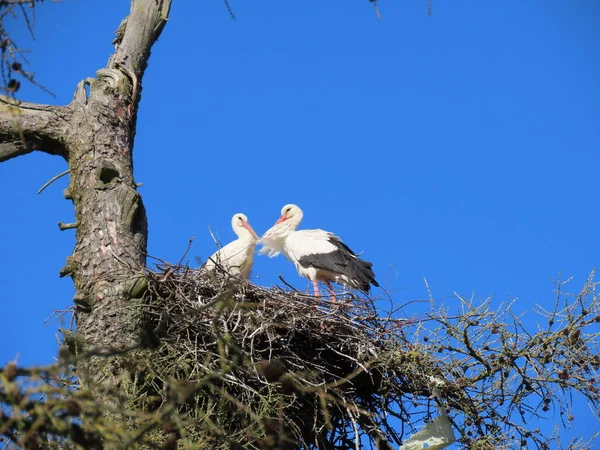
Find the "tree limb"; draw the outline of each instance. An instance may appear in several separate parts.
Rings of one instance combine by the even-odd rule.
[[[67,107],[61,107],[23,102],[19,102],[4,96],[0,96],[0,163],[16,157],[38,150],[54,155],[60,155],[67,159],[67,153],[64,143],[65,132],[68,127],[68,119],[70,112]]]
[[[131,78],[133,89],[132,99],[135,103],[139,92],[138,84],[145,71],[151,48],[160,35],[167,21],[172,0],[137,0],[132,2],[130,14],[120,25],[116,32],[116,37],[114,41],[116,51],[110,60],[107,68],[118,68]]]
[[[132,275],[144,272],[147,250],[147,220],[143,201],[134,179],[132,153],[136,128],[137,113],[143,77],[152,46],[160,34],[167,20],[171,0],[132,0],[129,16],[118,27],[114,41],[115,51],[105,67],[96,72],[96,78],[89,78],[79,83],[73,100],[68,107],[72,111],[67,139],[69,151],[70,180],[68,196],[73,200],[77,219],[76,246],[64,269],[60,271],[61,276],[72,275],[76,291],[75,297],[77,330],[86,346],[91,348],[102,347],[108,343],[118,348],[128,348],[138,342],[142,330],[142,305],[137,297],[132,297],[131,286]],[[77,375],[87,374],[90,384],[104,382],[113,377],[116,385],[126,369],[113,359],[92,358],[77,363]]]

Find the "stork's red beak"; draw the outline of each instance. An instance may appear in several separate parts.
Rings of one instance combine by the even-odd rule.
[[[247,229],[252,235],[254,237],[257,239],[259,239],[258,235],[256,233],[248,222],[244,222],[243,225],[243,227]]]
[[[286,219],[287,221],[287,217],[285,215],[281,215],[279,219],[276,221],[275,225],[276,225],[285,221]]]

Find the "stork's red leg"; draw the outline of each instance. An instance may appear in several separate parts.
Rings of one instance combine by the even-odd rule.
[[[331,294],[331,298],[333,302],[336,302],[336,297],[335,292],[330,282],[331,281],[326,281],[326,283],[328,287]]]
[[[316,281],[311,282],[313,283],[314,293],[315,297],[319,297],[320,295],[318,287],[318,282]]]

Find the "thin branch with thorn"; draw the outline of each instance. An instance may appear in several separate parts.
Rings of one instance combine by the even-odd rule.
[[[184,258],[185,258],[189,251],[191,247],[193,240],[194,242],[195,237],[191,237],[188,241],[188,244],[186,249],[184,253],[181,257],[177,264],[179,266],[180,266]]]
[[[41,187],[37,192],[38,195],[52,183],[60,178],[64,176],[70,172],[70,169],[67,170],[57,175],[52,178]]]
[[[299,292],[298,289],[297,289],[286,281],[282,276],[281,274],[278,274],[278,278],[287,286],[291,289],[296,292]]]
[[[227,9],[230,16],[233,20],[236,20],[235,14],[234,14],[230,4],[228,0],[223,0],[224,3]]]

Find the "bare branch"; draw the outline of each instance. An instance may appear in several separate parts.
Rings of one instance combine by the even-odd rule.
[[[25,56],[27,49],[22,48],[12,39],[10,34],[4,24],[4,18],[19,19],[23,22],[29,32],[31,39],[34,39],[34,34],[36,5],[44,0],[2,0],[0,6],[0,90],[10,97],[14,98],[21,85],[22,80],[27,81],[43,90],[45,92],[54,97],[52,92],[36,80],[33,73],[25,69],[29,62]]]
[[[60,155],[67,158],[67,153],[64,143],[70,112],[67,107],[62,107],[22,102],[18,102],[5,96],[0,96],[0,162],[38,150],[54,155]]]
[[[107,67],[120,69],[129,76],[133,85],[133,91],[132,100],[136,101],[139,90],[138,84],[145,70],[152,46],[160,35],[167,21],[170,8],[171,0],[137,0],[132,2],[130,15],[121,23],[115,34],[117,35],[114,41],[116,52],[111,58]]]
[[[37,194],[39,194],[51,184],[55,181],[59,179],[70,172],[70,170],[66,170],[57,175],[53,177],[40,188],[37,192]]]

